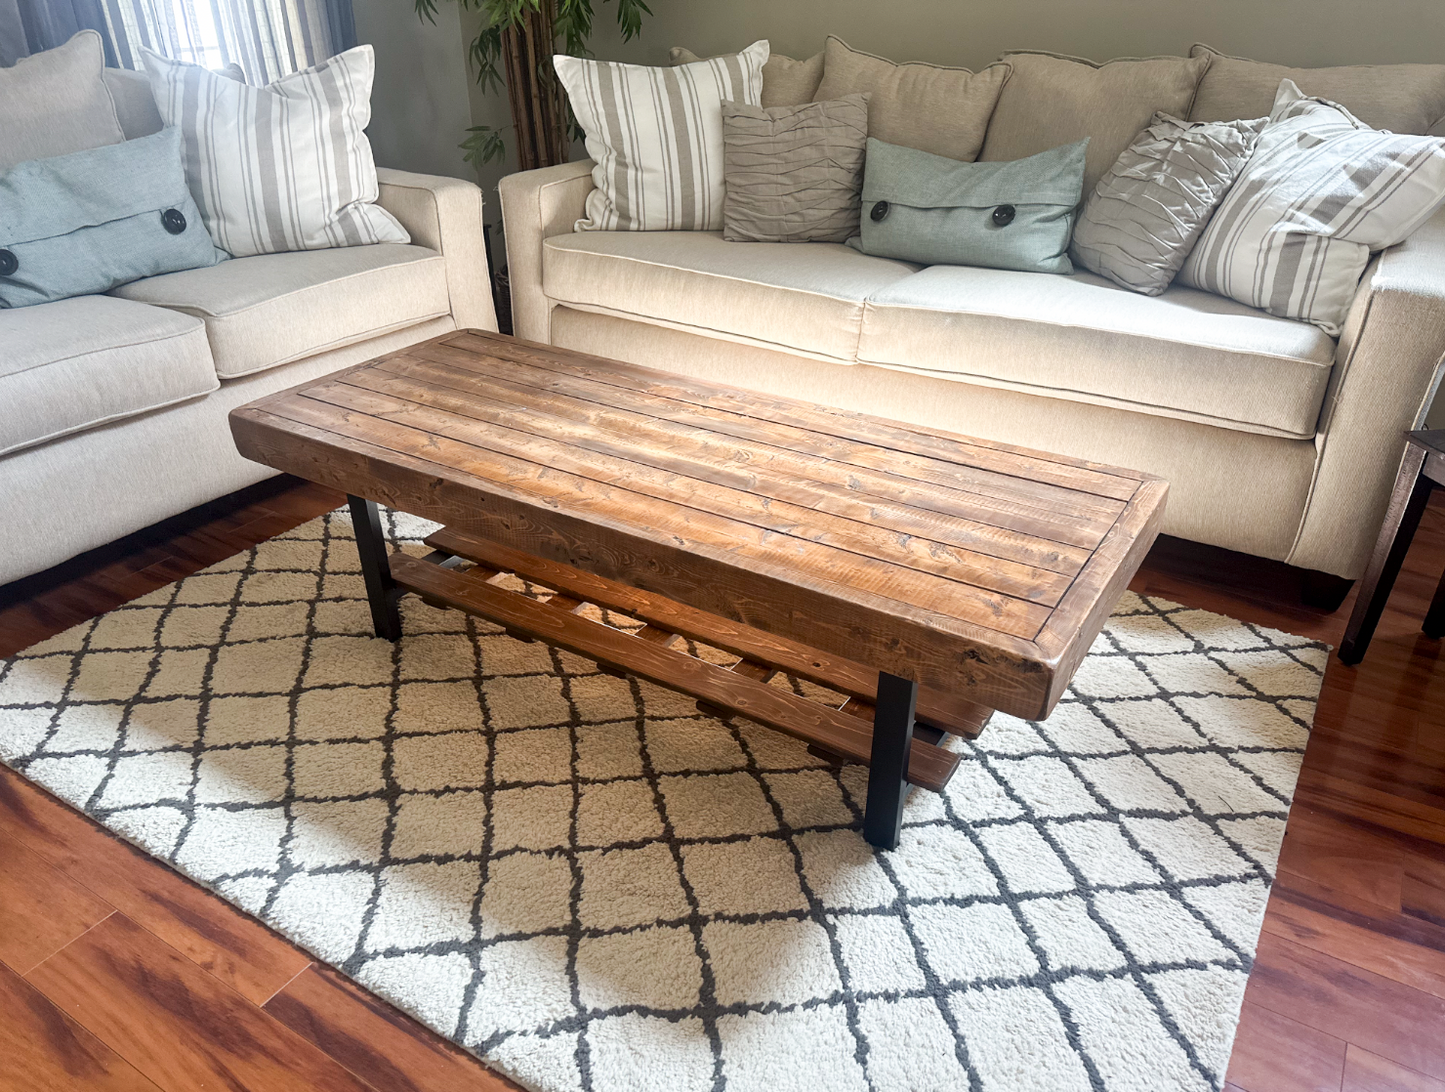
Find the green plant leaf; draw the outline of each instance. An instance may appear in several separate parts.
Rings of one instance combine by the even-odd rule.
[[[506,149],[501,130],[488,126],[472,126],[467,131],[470,135],[457,146],[464,151],[464,161],[476,165],[483,165],[491,162],[505,160]]]

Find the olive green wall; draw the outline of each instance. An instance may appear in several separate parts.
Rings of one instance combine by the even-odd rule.
[[[457,148],[472,120],[458,6],[450,0],[442,0],[435,25],[423,22],[415,14],[411,0],[354,0],[353,9],[359,43],[371,43],[376,53],[376,73],[372,96],[372,122],[367,131],[377,165],[421,172],[467,178],[475,176]]]
[[[817,51],[827,33],[837,34],[855,47],[896,59],[976,66],[989,62],[1007,49],[1045,49],[1097,59],[1185,52],[1191,43],[1202,40],[1226,52],[1295,65],[1354,63],[1445,62],[1445,4],[1438,0],[975,0],[713,0],[655,0],[640,51],[657,60],[669,45],[685,44],[699,53],[735,49],[759,38],[768,37],[777,51],[801,57]]]

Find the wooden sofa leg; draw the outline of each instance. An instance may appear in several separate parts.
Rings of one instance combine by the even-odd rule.
[[[1340,608],[1355,582],[1332,574],[1311,570],[1302,570],[1301,599],[1305,605],[1331,613]]]

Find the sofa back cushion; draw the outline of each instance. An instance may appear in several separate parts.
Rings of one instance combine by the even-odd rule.
[[[884,142],[968,162],[976,161],[1000,94],[1009,80],[1010,66],[998,62],[976,73],[968,69],[914,62],[899,64],[856,50],[832,35],[825,41],[823,78],[813,97],[815,102],[835,100],[851,94],[869,94],[868,135]]]
[[[994,112],[980,158],[988,162],[1020,159],[1089,137],[1084,184],[1086,196],[1158,111],[1177,117],[1187,117],[1200,79],[1208,66],[1208,58],[1165,57],[1115,60],[1103,64],[1044,52],[1021,52],[1004,54],[1013,71]]]
[[[126,139],[131,140],[159,132],[163,124],[152,93],[147,75],[143,72],[117,68],[105,68],[103,78],[113,100],[117,117]]]
[[[801,60],[772,52],[762,68],[761,106],[765,108],[800,105],[811,102],[823,75],[824,54],[820,52],[811,57]],[[670,65],[677,66],[705,59],[683,47],[672,47],[669,52]]]
[[[100,35],[94,30],[83,30],[61,46],[20,60],[14,66],[0,69],[0,172],[26,160],[43,159],[120,142],[126,139],[102,75],[104,60]]]
[[[1281,80],[1290,79],[1306,95],[1336,101],[1370,127],[1405,134],[1445,136],[1445,64],[1358,65],[1303,69],[1227,56],[1199,43],[1191,48],[1191,56],[1210,61],[1189,118],[1194,121],[1224,121],[1262,117],[1270,114]]]

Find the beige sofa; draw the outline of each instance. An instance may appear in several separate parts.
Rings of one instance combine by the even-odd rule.
[[[2,585],[275,473],[237,454],[226,422],[229,410],[248,401],[459,327],[496,328],[483,243],[481,190],[466,181],[382,169],[379,201],[407,228],[413,242],[240,258],[206,268],[133,282],[110,293],[0,312],[0,579]],[[105,76],[127,139],[158,131],[161,123],[144,77],[135,73],[107,69]]]
[[[1067,277],[963,267],[922,267],[864,255],[841,245],[728,243],[716,232],[573,232],[592,184],[590,160],[510,176],[501,187],[516,332],[521,337],[743,386],[1159,474],[1172,482],[1164,532],[1352,580],[1363,572],[1402,453],[1401,431],[1418,425],[1433,398],[1445,353],[1445,213],[1370,264],[1341,337],[1189,288],[1173,287],[1156,299],[1139,296],[1083,271]]]

